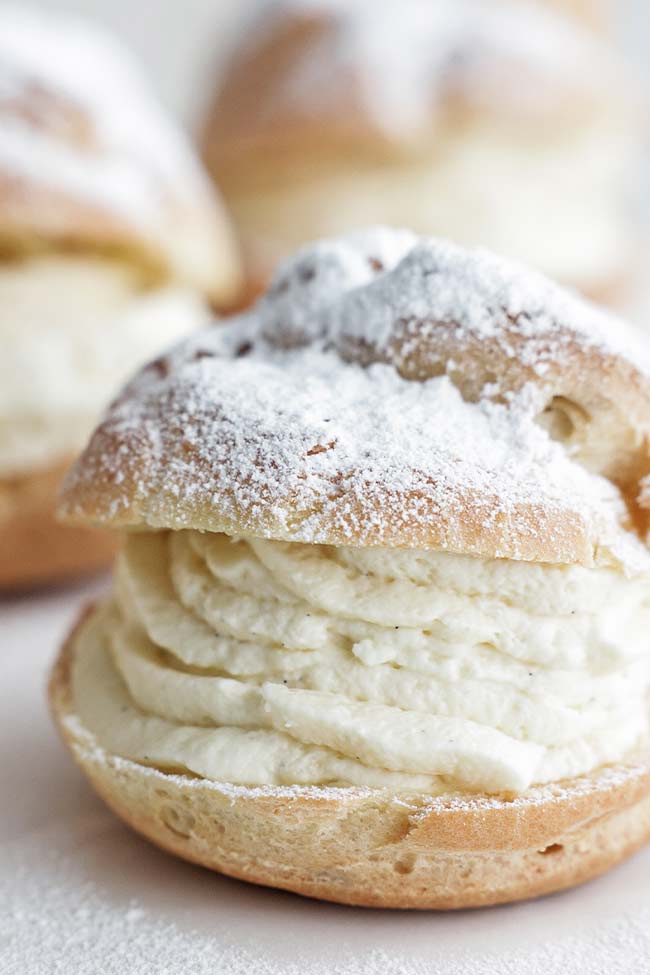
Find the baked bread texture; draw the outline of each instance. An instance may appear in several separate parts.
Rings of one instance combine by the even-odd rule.
[[[221,204],[182,133],[163,113],[129,55],[107,36],[78,20],[5,5],[0,11],[0,70],[4,78],[0,102],[0,335],[3,351],[0,363],[0,494],[9,498],[0,515],[0,585],[24,585],[82,571],[114,546],[85,533],[69,538],[46,514],[54,509],[62,465],[77,453],[112,395],[130,373],[166,345],[182,337],[210,318],[210,303],[228,305],[238,292],[240,273],[233,236]]]
[[[203,156],[231,208],[244,250],[250,294],[264,289],[277,262],[309,239],[348,232],[375,222],[411,227],[419,233],[440,235],[465,245],[481,245],[528,263],[597,299],[619,296],[633,265],[635,234],[629,218],[628,196],[639,145],[633,87],[609,46],[575,20],[550,6],[495,0],[394,0],[378,5],[368,0],[278,0],[264,6],[244,31],[220,80],[202,132]]]
[[[650,409],[650,361],[647,348],[619,321],[515,263],[410,233],[379,229],[307,247],[279,270],[268,293],[254,308],[218,328],[209,327],[145,368],[120,394],[66,480],[61,513],[73,524],[126,530],[111,598],[86,612],[64,647],[51,679],[51,703],[63,737],[101,795],[131,825],[165,849],[233,876],[345,903],[408,908],[460,908],[535,896],[592,878],[637,848],[650,834],[647,697],[650,680],[647,529]]]

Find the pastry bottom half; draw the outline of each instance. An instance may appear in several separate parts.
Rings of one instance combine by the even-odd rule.
[[[72,457],[51,467],[10,478],[0,478],[0,590],[19,590],[50,583],[58,583],[94,572],[109,565],[117,549],[118,541],[113,533],[78,527],[66,527],[56,521],[55,514],[60,486]]]
[[[62,650],[51,677],[50,694],[52,710],[62,736],[94,787],[119,817],[158,846],[189,861],[236,878],[334,902],[369,907],[424,909],[455,909],[484,906],[530,898],[572,887],[599,875],[638,849],[650,836],[650,767],[642,758],[603,768],[589,775],[532,789],[516,797],[465,795],[432,796],[346,788],[282,787],[243,787],[198,778],[180,771],[155,769],[105,752],[75,714],[71,677],[83,616]]]

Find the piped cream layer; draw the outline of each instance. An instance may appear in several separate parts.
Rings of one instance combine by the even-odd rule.
[[[621,759],[638,745],[647,733],[647,691],[650,673],[646,634],[650,625],[648,581],[609,570],[482,560],[444,553],[312,546],[184,532],[137,535],[129,539],[117,565],[115,597],[83,627],[73,676],[76,711],[103,747],[124,757],[217,780],[250,785],[354,785],[437,793],[453,790],[515,794],[535,784],[571,777]]]

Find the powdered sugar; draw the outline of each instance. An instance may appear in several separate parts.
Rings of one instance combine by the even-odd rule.
[[[219,328],[205,330],[141,373],[116,403],[68,485],[77,495],[69,510],[83,510],[83,491],[110,484],[111,500],[107,518],[134,517],[151,526],[238,531],[300,541],[419,547],[433,524],[446,526],[435,545],[455,551],[519,558],[539,557],[525,546],[550,542],[556,561],[573,561],[558,526],[570,523],[602,557],[645,565],[648,555],[635,537],[619,528],[626,515],[617,488],[573,459],[571,449],[552,439],[535,420],[552,397],[600,395],[617,371],[627,376],[650,412],[645,376],[650,372],[646,348],[627,335],[624,325],[528,271],[483,253],[384,231],[308,247],[278,273],[268,295],[251,312]],[[478,549],[463,533],[467,519],[482,526]]]
[[[302,41],[299,34],[291,61],[284,63],[276,84],[261,92],[258,112],[269,121],[281,113],[293,115],[328,114],[339,102],[345,85],[349,98],[358,99],[372,120],[388,135],[412,137],[443,114],[448,104],[459,100],[500,115],[515,114],[521,124],[532,117],[538,121],[549,113],[563,114],[570,99],[593,102],[606,95],[613,76],[609,55],[588,35],[553,11],[492,0],[391,0],[378,6],[370,0],[281,0],[266,7],[255,26],[249,27],[242,48],[244,55],[253,57],[257,47],[285,34],[289,23],[308,25]]]
[[[284,343],[326,334],[329,340],[339,336],[375,346],[387,346],[398,318],[441,323],[452,322],[482,338],[504,339],[514,317],[519,335],[536,344],[525,348],[530,366],[541,376],[545,362],[560,354],[564,327],[577,334],[587,345],[626,357],[650,376],[650,350],[627,324],[530,270],[483,250],[464,249],[441,241],[419,238],[411,232],[378,227],[342,238],[321,241],[302,249],[279,269],[268,296],[258,305],[262,331],[272,339],[277,332]],[[302,332],[307,322],[311,331]]]
[[[515,908],[452,915],[374,914],[298,900],[276,892],[245,888],[181,865],[138,843],[131,843],[101,815],[71,824],[68,837],[60,827],[0,850],[0,967],[5,975],[152,975],[252,975],[495,975],[623,975],[644,971],[650,949],[650,913],[642,906],[620,908],[615,874],[599,884],[610,890],[610,902],[600,902],[593,887]]]

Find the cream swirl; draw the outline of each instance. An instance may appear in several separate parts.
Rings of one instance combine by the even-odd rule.
[[[74,674],[75,701],[81,719],[105,747],[125,757],[214,779],[250,785],[327,784],[384,787],[438,793],[456,789],[494,793],[523,791],[531,785],[571,777],[624,758],[647,734],[647,690],[650,678],[646,633],[650,624],[650,594],[646,576],[628,578],[614,570],[478,559],[438,552],[340,548],[183,532],[135,535],[129,539],[119,561],[114,599],[86,627]]]

